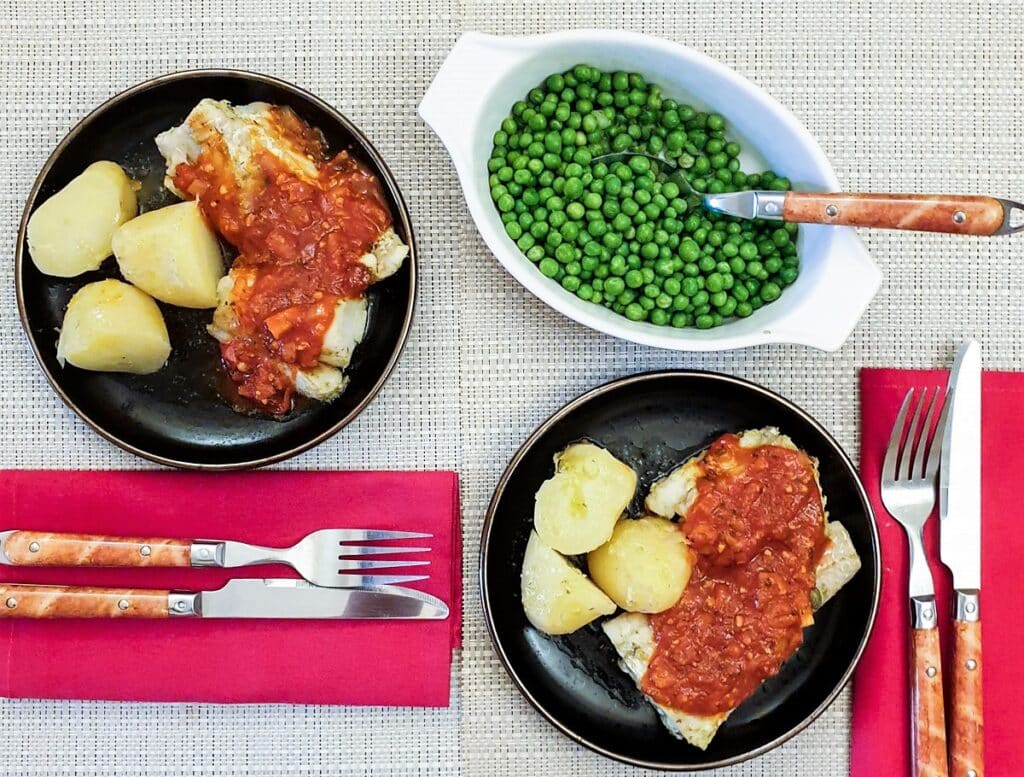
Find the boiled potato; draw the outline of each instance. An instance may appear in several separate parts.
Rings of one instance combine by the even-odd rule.
[[[152,298],[135,287],[117,280],[109,279],[85,285],[71,298],[66,311],[57,346],[57,358],[62,365],[67,362],[84,369],[145,374],[157,371],[165,364],[171,350],[168,334],[161,312]]]
[[[544,544],[536,532],[531,532],[524,558],[521,580],[521,593],[525,613],[529,621],[540,631],[553,635],[566,634],[578,629],[602,615],[611,614],[616,608],[614,603],[577,568],[557,552]]]
[[[112,247],[122,275],[129,281],[157,299],[170,304],[190,308],[211,308],[217,305],[217,283],[225,273],[220,245],[212,229],[208,226],[195,201],[187,201],[144,213],[119,227],[113,236]]]
[[[137,204],[133,183],[117,164],[105,160],[94,163],[36,209],[29,220],[27,230],[29,253],[36,267],[44,274],[62,277],[72,277],[98,268],[112,252],[111,243],[115,230],[137,214]]]
[[[544,543],[561,553],[569,555],[587,552],[603,544],[610,538],[615,524],[632,498],[636,487],[637,479],[633,470],[604,449],[591,443],[575,443],[555,456],[555,475],[543,483],[536,494],[534,520],[535,528]]]
[[[683,535],[677,524],[660,517],[647,517],[638,519],[623,519],[617,523],[609,541],[588,555],[588,568],[593,581],[620,607],[630,612],[654,613],[669,609],[679,600],[689,580],[691,572],[691,556]]]

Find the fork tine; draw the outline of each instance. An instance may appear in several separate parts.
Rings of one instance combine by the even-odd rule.
[[[431,564],[429,560],[373,560],[351,559],[340,559],[338,566],[338,571],[353,571],[375,569],[423,566]]]
[[[377,546],[339,545],[338,548],[339,553],[338,557],[373,555],[392,554],[422,552],[429,552],[430,548],[426,547],[407,547]]]
[[[902,405],[895,421],[883,463],[883,479],[896,481],[898,478],[897,466],[904,430],[907,412],[914,393],[914,389],[909,389],[903,401]]]
[[[915,479],[924,476],[926,455],[935,444],[935,440],[932,436],[932,429],[935,412],[940,402],[941,396],[939,387],[934,389],[930,402],[927,399],[928,389],[923,389],[920,411],[924,405],[928,404],[928,409],[920,429],[919,440],[913,451],[913,457],[910,467],[910,478]]]
[[[400,539],[409,539],[430,538],[433,534],[416,532],[381,530],[346,529],[331,531],[340,542],[359,541],[370,541]]]
[[[950,405],[948,390],[943,396],[943,405],[935,429],[935,434],[926,464],[924,476],[927,478],[934,478],[938,470],[940,462],[942,445],[944,440],[947,421],[948,410]]]
[[[404,584],[428,579],[427,575],[390,576],[386,575],[358,575],[338,574],[335,583],[335,587],[351,588],[373,586]]]
[[[919,446],[927,443],[927,429],[921,430],[920,423],[922,410],[927,403],[928,389],[922,389],[914,411],[904,444],[900,464],[900,468],[905,474],[906,479],[910,480],[914,479],[916,474],[915,465],[916,457]]]

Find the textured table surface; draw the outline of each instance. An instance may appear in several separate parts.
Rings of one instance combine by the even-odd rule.
[[[334,104],[364,128],[392,166],[409,202],[421,247],[423,283],[409,348],[378,400],[336,438],[284,465],[293,468],[455,468],[462,472],[467,584],[465,648],[455,662],[452,707],[442,711],[265,706],[153,705],[0,700],[0,771],[12,775],[524,775],[636,774],[582,750],[556,733],[517,694],[488,645],[476,592],[476,547],[485,503],[509,456],[532,428],[573,395],[611,378],[654,368],[703,367],[758,380],[807,408],[854,454],[858,445],[856,375],[862,365],[922,367],[947,364],[956,341],[969,334],[983,339],[988,368],[1020,368],[1024,242],[865,232],[863,236],[886,277],[882,289],[848,343],[834,355],[782,346],[703,356],[662,352],[609,339],[563,319],[526,293],[498,266],[475,233],[443,147],[414,114],[419,98],[460,30],[521,34],[581,27],[627,27],[669,38],[704,51],[757,82],[794,111],[819,139],[847,189],[933,191],[958,189],[1024,198],[1024,173],[1017,159],[1024,130],[1024,33],[1018,0],[974,0],[954,5],[936,0],[821,2],[817,0],[692,0],[570,3],[433,0],[327,3],[260,0],[160,3],[0,0],[0,221],[7,258],[0,268],[1,467],[136,468],[140,462],[101,440],[59,403],[34,365],[17,320],[11,256],[23,200],[48,153],[75,121],[112,94],[151,75],[204,66],[248,68],[292,80]],[[848,772],[848,690],[813,726],[776,752],[724,772],[735,775],[839,775]]]

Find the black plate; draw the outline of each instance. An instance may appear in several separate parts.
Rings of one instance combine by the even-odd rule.
[[[267,76],[238,71],[208,70],[178,73],[153,79],[117,95],[84,118],[55,149],[37,178],[24,210],[16,251],[17,296],[23,326],[46,377],[63,401],[101,435],[131,452],[163,464],[196,469],[233,469],[259,466],[297,454],[334,434],[366,407],[391,373],[405,342],[412,321],[416,274],[415,245],[408,212],[391,171],[364,135],[336,109],[298,87]],[[161,303],[173,349],[168,365],[156,373],[144,376],[86,371],[56,363],[56,341],[66,305],[74,292],[88,282],[119,275],[112,257],[97,271],[66,280],[42,275],[28,257],[26,231],[28,219],[35,208],[96,160],[112,160],[122,165],[129,175],[144,183],[139,195],[140,212],[177,201],[162,185],[164,163],[153,140],[158,133],[181,122],[201,98],[226,99],[236,104],[261,101],[289,106],[324,134],[332,154],[347,149],[378,173],[394,219],[394,229],[410,247],[410,255],[397,274],[370,288],[367,332],[346,372],[351,379],[347,390],[332,403],[304,402],[284,421],[237,413],[222,396],[221,382],[226,380],[215,341],[205,332],[213,311],[179,308]]]
[[[848,680],[860,656],[874,621],[880,586],[878,536],[869,504],[852,464],[832,437],[814,420],[790,402],[757,385],[731,377],[703,372],[661,372],[626,378],[598,387],[569,403],[536,430],[517,452],[500,480],[488,510],[481,541],[480,580],[486,621],[499,657],[523,694],[549,721],[574,740],[601,754],[636,765],[673,770],[692,770],[725,766],[766,752],[804,728],[830,704]],[[531,527],[535,491],[553,472],[552,456],[570,443],[588,437],[636,469],[640,483],[631,511],[636,514],[651,483],[703,448],[721,433],[775,425],[819,460],[821,481],[831,519],[847,527],[864,566],[836,597],[815,614],[815,625],[805,631],[803,647],[727,720],[705,752],[670,736],[630,678],[617,667],[617,654],[596,622],[568,636],[549,637],[535,630],[524,617],[520,593],[520,571]]]

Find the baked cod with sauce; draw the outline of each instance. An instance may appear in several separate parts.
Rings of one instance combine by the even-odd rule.
[[[208,331],[219,341],[222,358],[239,394],[267,414],[284,415],[291,409],[295,393],[322,401],[332,401],[348,383],[343,371],[364,334],[367,317],[366,289],[399,270],[409,250],[393,229],[391,215],[376,175],[345,151],[329,158],[325,138],[288,108],[259,102],[239,106],[204,98],[182,124],[158,135],[156,143],[167,164],[165,185],[180,197],[196,200],[209,223],[239,252],[229,273],[217,285],[217,305]]]
[[[672,734],[704,750],[730,714],[794,654],[802,642],[802,629],[813,624],[813,611],[829,600],[860,569],[860,560],[843,525],[828,521],[816,462],[774,427],[719,437],[703,454],[690,460],[652,486],[645,503],[648,511],[666,518],[676,517],[695,557],[693,577],[676,606],[656,615],[624,613],[601,624],[620,657],[620,666],[632,677]]]

